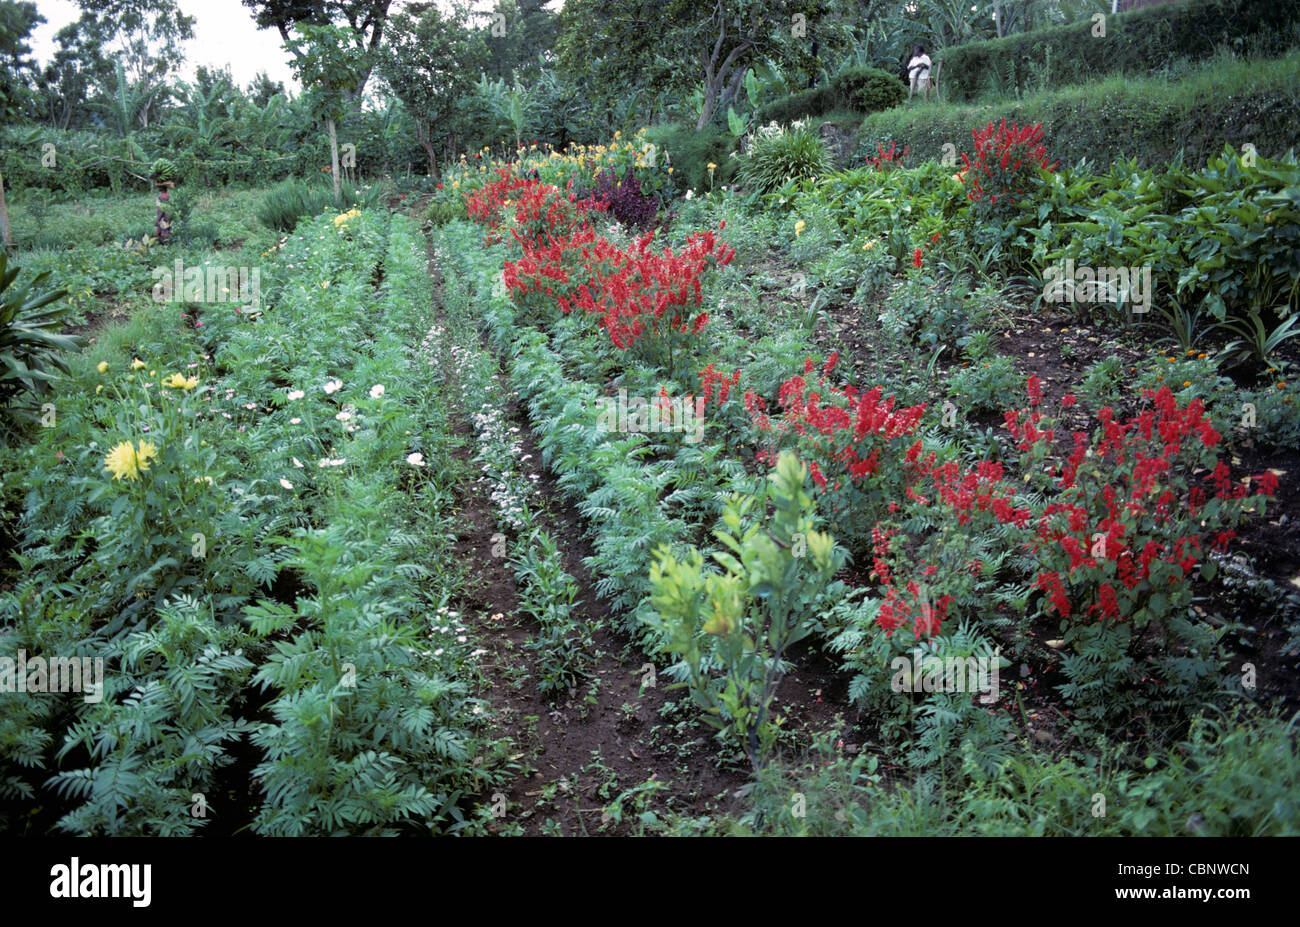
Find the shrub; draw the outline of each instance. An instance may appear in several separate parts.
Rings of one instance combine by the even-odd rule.
[[[978,212],[1006,215],[1039,184],[1039,171],[1054,171],[1055,165],[1049,166],[1041,124],[1019,126],[1013,121],[1008,125],[1005,119],[995,128],[991,121],[985,129],[973,129],[975,154],[973,158],[962,152],[962,159],[966,166],[964,181],[969,188],[968,195]]]
[[[449,222],[466,218],[466,213],[463,201],[452,201],[435,199],[428,204],[423,217],[427,224],[435,227],[443,225]]]
[[[267,193],[258,212],[258,219],[269,228],[285,234],[292,232],[301,219],[315,216],[335,206],[332,191],[327,185],[312,185],[304,181],[292,178],[278,184]],[[370,207],[374,205],[380,191],[378,187],[357,187],[348,183],[343,183],[341,190],[343,204]]]
[[[709,127],[699,131],[687,126],[656,126],[647,131],[646,138],[671,165],[675,180],[687,188],[702,191],[710,189],[710,174],[707,165],[711,163],[717,165],[712,178],[713,187],[730,184],[739,162],[731,157],[735,149],[736,139],[728,133]]]
[[[666,547],[659,548],[650,572],[655,613],[646,620],[667,638],[666,651],[680,654],[689,671],[689,687],[693,701],[704,710],[703,721],[739,740],[755,771],[764,769],[776,735],[769,709],[782,675],[783,655],[811,631],[807,617],[819,587],[827,583],[843,560],[830,534],[814,530],[816,507],[805,490],[807,470],[791,453],[780,458],[763,491],[753,496],[735,495],[729,500],[722,519],[726,529],[714,532],[730,551],[713,554],[725,573],[704,573],[704,555],[694,547],[682,562]],[[700,633],[716,638],[716,657],[726,675],[719,682],[709,671],[710,658]],[[767,525],[757,524],[753,513],[765,514],[769,498],[775,511]]]
[[[601,171],[597,176],[597,183],[594,198],[603,205],[606,211],[627,227],[643,230],[651,225],[660,208],[657,198],[642,193],[640,181],[634,175],[633,168],[629,166],[621,181],[612,170]]]
[[[762,125],[770,122],[787,123],[803,118],[820,116],[838,108],[851,110],[857,113],[872,113],[893,108],[903,102],[906,88],[898,77],[880,69],[868,67],[851,67],[836,74],[827,84],[783,96],[757,110],[757,121]]]
[[[834,107],[834,97],[830,87],[825,86],[803,90],[779,98],[757,110],[756,116],[758,124],[766,124],[771,122],[788,123],[801,119],[823,115]]]
[[[793,127],[787,130],[759,130],[752,147],[740,167],[739,180],[746,187],[760,193],[768,193],[793,180],[818,179],[831,171],[831,162],[823,142],[816,134],[804,127]]]
[[[898,77],[878,68],[866,67],[852,67],[838,73],[830,82],[836,106],[847,107],[861,113],[872,113],[893,108],[902,104],[905,97],[905,87]]]

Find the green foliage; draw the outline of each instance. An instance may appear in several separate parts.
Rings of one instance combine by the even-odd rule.
[[[831,81],[836,106],[849,108],[856,112],[867,114],[890,109],[903,104],[906,88],[898,77],[878,68],[860,66],[847,68],[834,76]]]
[[[49,272],[41,272],[19,287],[16,282],[20,272],[18,267],[9,268],[8,254],[0,250],[0,411],[7,415],[18,413],[29,419],[35,407],[31,401],[16,405],[19,395],[30,394],[37,400],[46,394],[50,382],[68,369],[61,354],[79,346],[79,339],[61,333],[69,306],[49,307],[67,295],[65,289],[43,291],[39,289],[49,277]]]
[[[823,115],[835,109],[846,109],[859,114],[868,114],[890,109],[901,104],[906,94],[906,88],[896,76],[875,67],[856,66],[840,71],[829,82],[818,87],[798,91],[776,99],[757,110],[757,122],[762,125],[771,122],[786,123],[805,118]]]
[[[690,127],[675,125],[661,125],[648,128],[645,139],[657,147],[658,157],[674,169],[674,179],[685,188],[701,191],[710,190],[710,173],[706,165],[713,163],[717,165],[712,177],[713,187],[731,184],[739,161],[732,157],[736,140],[727,133],[708,128],[698,131]]]
[[[815,503],[804,488],[809,472],[790,452],[782,454],[766,488],[755,496],[736,495],[729,500],[722,519],[727,530],[718,529],[714,536],[730,550],[712,554],[724,573],[704,573],[704,555],[695,547],[681,561],[667,548],[660,548],[650,571],[654,615],[645,620],[666,637],[665,651],[680,655],[689,673],[689,691],[707,723],[739,741],[757,772],[766,764],[775,734],[770,712],[771,699],[784,672],[783,659],[790,647],[809,634],[808,606],[842,562],[831,535],[814,530]],[[770,500],[775,512],[766,530],[750,513],[763,511]],[[705,666],[710,657],[724,669],[722,680],[713,679]],[[714,636],[717,648],[702,647],[700,633]]]
[[[1082,86],[1029,95],[1017,101],[898,109],[865,117],[862,125],[861,146],[874,155],[876,143],[909,145],[913,157],[942,159],[949,143],[959,152],[970,145],[972,128],[1006,118],[1022,125],[1041,122],[1050,148],[1071,164],[1085,158],[1103,169],[1119,158],[1136,158],[1140,166],[1156,168],[1175,160],[1181,151],[1184,164],[1195,166],[1222,152],[1225,142],[1238,151],[1249,142],[1263,156],[1280,158],[1297,143],[1296,127],[1300,120],[1300,54],[1294,51],[1277,60],[1252,59],[1220,62],[1176,83],[1156,78],[1108,78]]]
[[[575,607],[579,589],[573,578],[565,572],[555,542],[543,531],[535,529],[522,545],[523,549],[512,562],[520,587],[519,610],[539,622],[540,630],[526,646],[537,654],[539,673],[537,680],[538,691],[551,698],[559,698],[592,679],[595,657],[591,626],[578,615]]]
[[[1154,73],[1168,60],[1172,50],[1190,57],[1208,57],[1221,45],[1237,48],[1248,42],[1257,54],[1276,55],[1294,43],[1294,23],[1300,15],[1300,3],[1290,0],[1188,0],[1105,17],[1104,36],[1097,33],[1101,27],[1089,18],[1073,24],[1018,33],[1005,38],[962,45],[944,50],[944,90],[953,100],[968,101],[990,90],[1015,93],[1080,84],[1104,75],[1119,73],[1139,77]]]
[[[743,186],[755,192],[767,194],[792,181],[819,179],[831,171],[831,162],[823,141],[810,130],[800,125],[788,129],[772,131],[760,129],[740,167],[738,178]]]
[[[292,232],[302,219],[316,216],[334,206],[333,196],[328,188],[292,178],[278,184],[266,193],[257,212],[258,220],[268,228],[284,233]],[[366,208],[373,207],[381,192],[378,187],[358,187],[345,183],[342,187],[344,203]]]

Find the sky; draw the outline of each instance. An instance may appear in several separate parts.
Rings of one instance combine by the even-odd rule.
[[[229,67],[237,84],[246,87],[259,70],[265,70],[274,79],[296,88],[288,62],[290,56],[281,48],[281,38],[277,29],[259,29],[253,21],[252,12],[238,0],[178,0],[182,11],[195,18],[194,39],[186,44],[187,59],[180,76],[191,79],[198,65]],[[39,13],[48,21],[37,26],[30,40],[34,58],[42,62],[49,61],[55,50],[55,33],[80,17],[80,7],[72,0],[35,0]]]
[[[260,70],[292,90],[298,90],[289,65],[289,56],[282,48],[280,34],[276,28],[259,29],[253,19],[253,12],[238,0],[178,0],[183,12],[195,18],[194,38],[186,45],[187,60],[181,71],[182,78],[191,79],[198,65],[230,68],[236,84],[245,88]],[[29,41],[35,58],[44,63],[54,55],[55,37],[57,31],[80,17],[80,8],[74,0],[35,0],[39,13],[48,21],[37,26]],[[404,0],[394,0],[390,12],[405,5]],[[490,2],[473,3],[474,8],[492,7]]]

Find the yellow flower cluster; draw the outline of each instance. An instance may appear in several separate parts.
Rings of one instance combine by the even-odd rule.
[[[157,455],[157,447],[152,443],[141,440],[138,444],[138,448],[133,446],[130,441],[122,442],[115,446],[105,457],[104,471],[112,473],[114,480],[137,480],[141,472],[149,469],[150,463]]]
[[[599,145],[568,145],[563,154],[547,145],[530,144],[523,147],[518,156],[509,159],[489,158],[490,147],[485,146],[478,154],[478,171],[484,173],[506,167],[526,171],[540,168],[544,165],[554,168],[567,165],[577,170],[595,172],[617,161],[620,154],[631,154],[636,167],[652,166],[646,160],[651,148],[645,137],[647,129],[642,128],[634,136],[625,139],[620,131],[616,131],[612,143]],[[469,172],[474,166],[467,155],[461,154],[458,168]],[[453,190],[458,187],[459,181],[453,181]]]
[[[199,382],[196,377],[186,377],[180,373],[176,373],[167,378],[162,381],[162,386],[185,390],[187,391],[193,389]]]
[[[334,226],[341,228],[353,219],[358,218],[361,214],[359,209],[355,207],[345,212],[340,214],[333,219]]]

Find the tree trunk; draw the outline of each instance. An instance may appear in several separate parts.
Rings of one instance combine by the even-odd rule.
[[[333,185],[334,199],[336,206],[341,205],[341,190],[339,173],[340,169],[336,130],[334,118],[330,116],[327,120],[331,151]]]
[[[429,176],[436,179],[438,175],[435,151],[431,141],[432,133],[432,125],[421,120],[416,122],[417,128],[417,141],[425,151],[428,158]]]
[[[2,235],[4,244],[9,245],[13,243],[7,212],[7,206],[4,193],[3,175],[0,171],[0,235]]]

